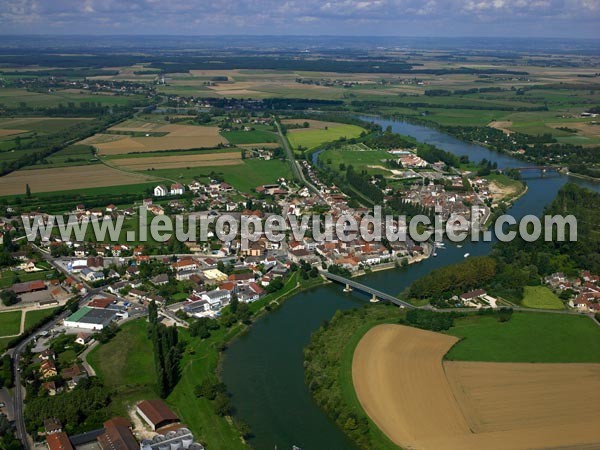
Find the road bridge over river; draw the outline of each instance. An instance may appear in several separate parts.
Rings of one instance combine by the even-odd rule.
[[[373,288],[348,278],[325,271],[322,271],[321,274],[328,279],[345,285],[345,291],[357,290],[368,294],[372,296],[371,301],[374,302],[381,300],[390,302],[402,308],[409,308],[416,309],[417,307],[407,302],[401,300],[396,297]]]

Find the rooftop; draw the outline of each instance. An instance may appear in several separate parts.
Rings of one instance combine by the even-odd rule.
[[[164,401],[160,400],[145,400],[137,405],[137,407],[155,426],[163,422],[168,421],[177,421],[178,417],[169,408]]]
[[[51,434],[46,436],[46,440],[49,450],[74,450],[72,445],[66,433],[62,432]]]

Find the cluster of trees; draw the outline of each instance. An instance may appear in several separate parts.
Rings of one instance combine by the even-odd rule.
[[[443,313],[426,310],[413,309],[408,311],[405,318],[399,323],[405,323],[411,326],[423,329],[435,331],[442,331],[447,330],[453,326],[454,318],[456,317],[456,313],[451,312],[447,313]]]
[[[548,106],[533,106],[529,107],[525,106],[497,105],[483,105],[475,103],[471,104],[461,104],[431,103],[424,101],[413,101],[409,102],[405,101],[389,100],[382,101],[380,100],[356,100],[351,102],[351,106],[361,111],[371,111],[383,108],[411,108],[415,109],[419,108],[438,109],[458,109],[481,110],[514,111],[548,111]],[[415,100],[422,98],[415,96]]]
[[[2,302],[5,306],[10,306],[14,305],[19,302],[19,298],[15,292],[9,289],[6,289],[1,292],[0,293],[0,298]]]
[[[99,332],[95,334],[94,338],[101,343],[104,344],[108,342],[118,333],[120,329],[118,325],[114,322],[105,327]]]
[[[69,434],[75,434],[94,429],[101,428],[107,414],[106,409],[110,400],[109,394],[98,379],[94,378],[82,379],[72,391],[51,397],[43,396],[29,399],[25,407],[24,416],[27,429],[35,435],[36,431],[43,432],[44,420],[51,418],[57,418],[63,425],[64,430]]]
[[[349,185],[354,189],[371,200],[375,204],[381,204],[384,196],[382,191],[378,187],[371,183],[370,178],[364,174],[360,174],[355,171],[352,165],[349,165],[346,170],[346,179]]]
[[[4,75],[10,75],[13,77],[23,77],[27,78],[32,76],[37,78],[44,77],[67,78],[82,78],[100,76],[105,76],[118,75],[118,70],[97,69],[83,68],[75,68],[71,69],[48,69],[34,72],[30,71],[22,71],[0,72]]]
[[[106,106],[99,102],[79,102],[81,103],[69,102],[67,104],[59,103],[58,105],[50,107],[35,107],[21,101],[16,107],[6,108],[9,113],[14,114],[26,115],[37,114],[54,117],[96,117],[105,116],[111,114],[121,114],[125,112],[130,115],[130,105],[116,105]]]
[[[16,438],[13,432],[13,428],[6,415],[0,412],[0,449],[5,450],[22,450],[22,446],[20,441]]]
[[[205,398],[211,401],[216,413],[221,416],[228,416],[234,411],[228,395],[226,385],[217,378],[214,374],[206,378],[201,384],[196,386],[193,393],[199,398]]]
[[[251,323],[251,319],[252,313],[247,302],[239,302],[238,296],[234,294],[230,302],[229,309],[223,315],[221,319],[222,324],[227,327],[230,327],[238,322],[241,322],[247,325]]]
[[[339,275],[345,277],[349,277],[351,276],[351,272],[347,269],[340,265],[332,264],[327,268],[328,272],[329,272],[335,275]]]
[[[0,388],[5,387],[10,388],[14,386],[14,376],[12,359],[9,354],[5,354],[0,361]]]
[[[425,215],[433,220],[435,214],[433,209],[424,206],[420,204],[413,203],[403,199],[400,195],[394,195],[388,202],[388,206],[395,212],[407,215],[408,218],[413,217],[417,215]]]
[[[518,276],[515,271],[521,273],[519,281],[528,281],[524,284],[531,284],[541,276],[545,276],[557,271],[573,276],[583,269],[596,273],[600,273],[600,236],[597,231],[600,220],[600,194],[578,186],[569,182],[558,193],[556,198],[544,211],[544,215],[574,215],[577,219],[577,242],[566,241],[562,242],[557,241],[556,230],[552,230],[553,239],[547,242],[543,239],[538,239],[533,242],[526,242],[519,238],[509,242],[496,244],[493,255],[498,261],[500,270],[499,275],[504,282],[511,282],[510,278]],[[542,237],[546,231],[546,225],[542,219]],[[569,228],[567,228],[565,238],[569,238]]]
[[[402,312],[388,305],[366,305],[362,308],[344,311],[337,311],[330,322],[324,322],[320,328],[311,336],[311,340],[304,350],[305,381],[315,401],[358,447],[365,450],[376,450],[382,448],[382,442],[378,441],[378,436],[361,408],[357,407],[353,399],[348,398],[347,390],[342,388],[340,373],[344,372],[349,369],[344,364],[344,355],[348,353],[346,343],[351,342],[356,330],[368,324],[380,323],[385,320],[400,319]]]
[[[313,266],[304,260],[300,260],[299,263],[299,268],[302,279],[306,280],[310,278],[316,278],[319,274],[318,269],[314,266]]]
[[[459,263],[433,270],[427,275],[415,281],[408,289],[408,296],[411,298],[448,298],[454,295],[459,295],[471,289],[477,288],[483,285],[490,280],[496,275],[497,263],[494,258],[487,256],[480,257],[471,257]]]
[[[481,93],[500,92],[507,90],[500,87],[486,87],[484,88],[476,88],[457,90],[452,91],[444,89],[433,89],[425,90],[424,95],[433,97],[438,96],[464,95]]]
[[[159,389],[159,394],[162,398],[166,398],[176,385],[180,377],[180,362],[183,350],[183,343],[179,343],[177,327],[166,327],[158,322],[158,315],[156,303],[151,301],[148,312],[149,328],[148,330],[149,336],[153,344],[154,355],[157,377],[157,382]]]
[[[441,126],[442,130],[462,140],[470,142],[485,143],[485,146],[499,152],[511,152],[522,148],[526,150],[526,156],[534,158],[536,153],[530,146],[534,146],[538,144],[542,156],[548,156],[545,149],[549,148],[546,144],[556,143],[556,139],[549,134],[536,135],[532,135],[516,132],[511,133],[510,137],[501,130],[489,127],[455,126]]]
[[[417,155],[426,161],[433,164],[438,161],[444,162],[447,166],[452,167],[458,167],[462,163],[468,163],[468,157],[458,157],[451,153],[441,149],[434,146],[425,144],[426,145],[420,145],[417,150]]]
[[[413,147],[415,145],[415,141],[405,136],[392,132],[391,126],[388,126],[383,133],[373,134],[368,136],[364,139],[364,143],[368,146],[372,148],[384,149],[403,148]]]
[[[211,336],[211,331],[218,330],[220,327],[219,323],[215,320],[207,317],[202,317],[192,322],[189,328],[190,336],[194,337],[198,337],[202,339],[205,339]]]
[[[488,160],[484,158],[480,162],[477,166],[477,175],[480,176],[485,176],[490,175],[493,171],[497,170],[497,162],[488,161]]]

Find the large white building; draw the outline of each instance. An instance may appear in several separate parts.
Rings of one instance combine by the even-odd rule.
[[[64,320],[64,326],[68,328],[75,328],[96,331],[100,331],[111,323],[117,316],[118,311],[113,309],[105,308],[105,309],[85,307],[81,307],[80,309]]]
[[[159,185],[154,188],[153,195],[156,197],[160,197],[167,196],[168,194],[168,192],[165,186],[163,185]]]

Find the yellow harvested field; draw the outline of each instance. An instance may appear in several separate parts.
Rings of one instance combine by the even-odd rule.
[[[443,356],[458,341],[455,337],[399,325],[380,325],[367,332],[356,347],[352,365],[352,377],[357,396],[366,413],[390,439],[401,447],[425,450],[474,450],[593,449],[600,448],[600,428],[596,424],[600,409],[600,364],[554,364],[442,362]]]
[[[506,134],[511,134],[512,132],[509,128],[514,124],[510,121],[493,121],[488,124],[488,126],[502,131]]]
[[[94,146],[98,144],[117,141],[126,138],[122,135],[110,134],[96,134],[77,143],[79,144],[84,144]]]
[[[143,130],[139,127],[131,127],[139,129],[132,129],[127,131],[142,131],[165,132],[169,134],[161,137],[136,137],[117,135],[97,135],[80,142],[95,146],[101,155],[109,155],[130,153],[147,152],[162,150],[181,150],[199,148],[210,148],[227,142],[219,133],[218,127],[212,127],[185,125],[174,125],[170,124],[157,127],[151,129]]]
[[[304,122],[309,122],[309,129],[323,129],[331,127],[340,126],[340,123],[322,121],[310,119],[284,119],[280,121],[284,124],[293,124],[302,126]],[[304,128],[293,129],[289,130],[289,132],[292,132],[304,130]]]
[[[0,129],[0,137],[10,136],[12,135],[24,133],[26,132],[26,130],[10,129]]]
[[[138,120],[130,119],[108,129],[114,131],[120,131],[143,132],[152,132],[163,125],[163,124],[155,122],[149,122]]]
[[[589,122],[564,123],[554,124],[549,125],[554,128],[565,127],[578,130],[581,132],[581,135],[589,137],[600,137],[600,122],[594,121]]]
[[[249,149],[258,148],[277,148],[281,146],[279,143],[275,142],[271,142],[269,143],[262,143],[242,144],[237,144],[237,147]]]
[[[8,195],[23,194],[26,189],[28,183],[32,192],[47,192],[109,186],[136,184],[147,182],[154,178],[139,174],[127,173],[98,164],[98,165],[75,166],[50,169],[20,170],[9,174],[0,178],[0,195]]]
[[[490,363],[446,361],[444,367],[447,378],[458,402],[472,430],[476,433],[494,432],[521,428],[548,427],[598,417],[600,406],[590,398],[590,393],[595,392],[600,401],[600,364],[539,364],[517,363]],[[595,427],[590,421],[590,427]]]
[[[196,167],[219,166],[242,164],[241,156],[240,152],[229,152],[227,153],[214,153],[176,156],[144,157],[117,159],[112,161],[115,165],[124,168],[134,170],[159,169],[164,169],[186,167]]]

